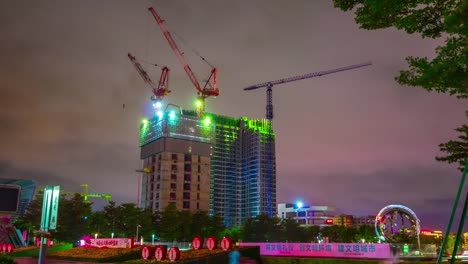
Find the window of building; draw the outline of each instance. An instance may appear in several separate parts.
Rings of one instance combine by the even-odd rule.
[[[161,177],[159,173],[157,176],[157,179],[155,180],[159,181]]]
[[[198,163],[202,162],[201,161],[201,157],[202,156],[198,155]]]
[[[175,192],[171,192],[170,195],[170,200],[175,200],[176,198],[176,193]]]
[[[190,199],[190,192],[184,192],[183,195],[183,199]]]
[[[300,211],[297,213],[298,217],[305,217],[306,216],[306,212],[304,211]]]
[[[191,188],[190,183],[184,183],[184,190],[191,190]]]
[[[183,201],[183,208],[185,209],[189,209],[190,207],[190,202],[188,201]]]
[[[171,176],[171,180],[177,180],[177,175],[174,173],[172,173]]]
[[[156,202],[155,205],[155,209],[159,209],[159,202]]]
[[[170,188],[172,189],[176,189],[177,187],[176,188],[176,183],[171,183]]]
[[[158,191],[156,194],[156,199],[159,199],[160,195],[160,193]]]
[[[156,187],[157,190],[161,189],[160,188],[160,184],[157,184]]]
[[[200,190],[200,184],[197,184],[197,190]]]
[[[176,154],[172,154],[172,159],[173,161],[177,161],[178,159],[178,155]]]
[[[197,193],[197,200],[201,199],[200,198],[200,193]]]
[[[184,177],[184,181],[191,181],[191,175],[189,174],[185,174]]]
[[[184,161],[187,162],[191,162],[191,155],[189,154],[185,154],[184,157]]]
[[[201,171],[201,167],[202,166],[198,165],[198,173],[202,172]]]
[[[184,167],[184,171],[187,172],[191,172],[191,164],[185,164]]]
[[[200,182],[200,175],[198,175],[198,176],[197,179],[198,177],[198,182]]]
[[[177,172],[177,165],[176,164],[172,164],[171,167],[172,172]]]

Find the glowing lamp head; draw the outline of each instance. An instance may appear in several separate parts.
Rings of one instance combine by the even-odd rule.
[[[160,101],[156,101],[158,102],[153,103],[153,107],[157,109],[160,109],[162,107],[162,103]]]
[[[211,123],[211,119],[208,115],[207,117],[205,117],[203,121],[204,125],[210,125]]]
[[[202,107],[203,103],[202,100],[198,99],[197,99],[195,103],[196,107],[198,108]]]
[[[303,203],[299,201],[299,202],[296,203],[297,208],[299,209],[303,207]]]
[[[175,119],[175,112],[173,111],[172,110],[169,114],[170,119]]]
[[[162,120],[163,114],[163,113],[160,109],[158,112],[157,110],[157,114],[160,120],[161,118]]]

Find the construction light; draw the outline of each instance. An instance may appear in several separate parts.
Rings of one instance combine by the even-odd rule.
[[[203,121],[205,125],[210,125],[211,123],[211,119],[208,115],[207,117],[205,117]]]
[[[169,114],[170,119],[173,119],[171,120],[175,119],[175,112],[172,110]]]
[[[154,108],[160,109],[162,105],[161,102],[158,101],[158,102],[153,103],[153,107],[156,107]]]
[[[198,108],[202,107],[203,103],[201,100],[197,99],[195,103],[196,107]]]

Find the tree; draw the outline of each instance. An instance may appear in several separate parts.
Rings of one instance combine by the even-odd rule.
[[[418,0],[396,1],[370,0],[333,0],[336,7],[344,11],[354,11],[356,15],[355,21],[364,29],[372,30],[393,27],[405,31],[410,34],[419,32],[423,38],[437,38],[444,37],[445,44],[436,48],[436,55],[434,59],[411,57],[406,58],[410,69],[401,71],[396,80],[401,84],[421,87],[427,90],[456,96],[458,98],[468,98],[468,24],[466,20],[468,16],[468,0]],[[461,136],[462,141],[451,141],[439,145],[441,151],[450,153],[445,157],[435,157],[439,161],[462,163],[462,170],[464,161],[468,157],[466,133],[468,129],[465,125],[455,130],[466,134]]]
[[[271,218],[265,214],[261,214],[253,218],[248,218],[243,224],[241,229],[241,233],[243,238],[243,241],[248,242],[259,242],[276,241],[280,241],[280,220],[276,217]]]
[[[91,203],[85,202],[83,198],[80,194],[76,194],[71,199],[66,199],[63,195],[59,202],[58,216],[57,223],[57,230],[53,233],[54,237],[61,241],[72,243],[74,243],[78,240],[85,235],[89,234],[89,230],[86,217],[88,217],[91,213]]]
[[[280,223],[281,229],[281,241],[290,242],[305,242],[306,238],[306,234],[304,230],[296,220],[297,219],[289,218],[283,218],[285,219],[281,219]]]
[[[454,130],[462,134],[457,138],[460,140],[451,140],[445,143],[439,145],[441,151],[448,154],[445,156],[440,156],[436,157],[436,160],[451,163],[458,163],[459,167],[457,168],[461,171],[463,171],[466,161],[468,157],[468,125],[464,125]],[[465,112],[468,118],[468,111]]]
[[[163,241],[169,241],[178,240],[181,236],[180,224],[178,212],[175,204],[170,203],[164,210],[162,213],[161,218],[161,226],[159,232],[161,237]]]
[[[405,71],[401,71],[397,79],[399,83],[414,86],[420,86],[429,91],[434,91],[451,94],[461,98],[468,98],[468,43],[467,33],[468,27],[465,20],[468,14],[468,2],[460,0],[419,0],[397,1],[365,0],[333,0],[335,6],[344,11],[355,11],[356,16],[355,20],[361,28],[370,30],[395,27],[408,33],[420,33],[422,37],[439,38],[443,33],[446,37],[444,46],[439,46],[436,50],[437,55],[434,59],[407,57],[410,69]]]

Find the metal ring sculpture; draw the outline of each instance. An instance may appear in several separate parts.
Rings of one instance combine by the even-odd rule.
[[[376,217],[375,226],[375,230],[376,234],[380,241],[393,242],[395,234],[402,234],[413,235],[419,237],[420,231],[420,221],[417,217],[415,213],[409,208],[405,206],[401,205],[388,205],[380,210],[380,211]]]

